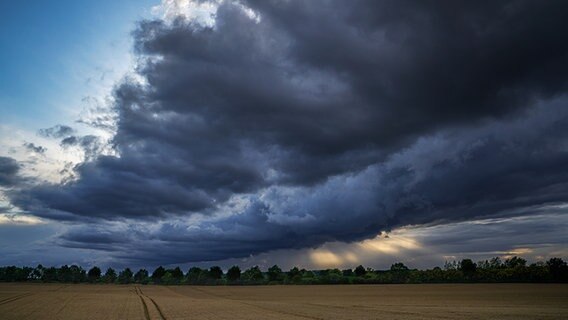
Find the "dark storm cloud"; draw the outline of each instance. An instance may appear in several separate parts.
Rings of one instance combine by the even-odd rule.
[[[436,135],[423,138],[412,146],[392,155],[385,161],[357,173],[337,176],[320,185],[292,187],[273,186],[256,196],[247,197],[241,200],[247,205],[240,209],[238,203],[221,210],[221,217],[190,222],[175,220],[163,223],[159,229],[152,228],[145,232],[132,228],[133,239],[112,246],[117,258],[169,263],[224,259],[228,257],[241,257],[276,249],[313,247],[327,241],[358,241],[372,237],[382,230],[388,230],[410,224],[436,224],[493,217],[531,216],[547,213],[538,206],[565,202],[568,197],[568,153],[565,146],[568,135],[568,112],[564,107],[567,101],[562,99],[541,106],[512,122],[492,122],[474,129],[447,130]],[[534,234],[535,239],[526,239],[525,244],[542,242],[543,229],[537,225],[529,232],[527,223],[524,231],[517,228],[518,233]],[[92,244],[69,235],[62,244],[74,247],[88,247]],[[490,242],[481,240],[479,250],[487,250],[486,245]],[[83,230],[96,238],[99,230]],[[459,244],[461,240],[447,234],[447,239]],[[148,243],[142,250],[136,249],[136,243]],[[148,250],[155,253],[150,259],[147,255]],[[465,242],[471,237],[463,232]],[[117,237],[124,233],[122,229],[116,232]],[[119,248],[126,245],[130,249],[123,251]],[[237,214],[223,216],[226,211]],[[562,214],[562,209],[555,209],[558,214]],[[508,236],[504,231],[499,236]]]
[[[310,1],[250,1],[245,3],[258,13],[260,20],[251,19],[240,6],[224,2],[215,15],[216,27],[205,27],[179,19],[170,24],[163,21],[142,21],[134,33],[135,49],[141,65],[136,72],[147,81],[142,84],[126,79],[115,89],[116,133],[112,143],[119,156],[96,156],[76,167],[79,179],[64,185],[43,185],[11,195],[12,203],[39,216],[65,220],[93,219],[150,221],[200,216],[199,222],[163,223],[162,228],[142,235],[157,258],[174,261],[194,261],[238,257],[278,248],[300,248],[334,240],[353,241],[368,238],[383,230],[409,224],[426,224],[518,213],[522,207],[567,201],[568,175],[566,92],[568,80],[568,10],[566,2],[510,2]],[[91,235],[67,234],[62,243],[75,247],[88,246],[101,236],[96,228]],[[61,145],[82,145],[80,138],[68,135]],[[173,243],[183,244],[175,252],[163,248]]]
[[[20,180],[18,174],[20,167],[18,163],[15,159],[8,157],[4,157],[0,156],[0,186],[7,186],[9,187],[14,185]]]
[[[48,138],[57,138],[55,139],[64,138],[70,136],[75,133],[74,129],[68,126],[64,125],[56,125],[56,126],[49,128],[41,129],[38,131],[38,135]]]
[[[561,39],[566,36],[566,22],[568,5],[562,1],[540,3],[528,1],[445,2],[433,1],[371,1],[339,1],[313,2],[249,1],[253,9],[259,9],[262,16],[288,35],[290,42],[290,54],[301,67],[330,70],[346,78],[354,92],[371,106],[364,115],[370,116],[379,129],[374,132],[387,141],[396,140],[404,135],[449,123],[474,121],[480,117],[507,115],[517,109],[528,107],[531,98],[546,97],[565,91],[567,83],[564,76],[568,70],[568,44]]]

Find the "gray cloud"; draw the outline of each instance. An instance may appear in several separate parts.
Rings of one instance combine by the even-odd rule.
[[[9,187],[15,185],[20,179],[18,175],[20,168],[19,164],[15,159],[8,157],[4,157],[0,156],[0,186],[7,186]]]
[[[79,136],[71,135],[61,140],[60,144],[63,148],[76,147],[80,148],[84,152],[85,160],[90,160],[96,158],[102,151],[105,147],[105,144],[100,137],[92,135]]]
[[[260,21],[249,18],[241,8],[226,1],[218,9],[215,28],[202,27],[179,18],[171,24],[161,21],[141,21],[133,34],[140,65],[137,71],[146,84],[126,79],[115,88],[116,134],[111,142],[119,156],[96,155],[75,168],[79,178],[64,185],[42,185],[10,194],[11,202],[38,216],[59,220],[120,221],[134,234],[148,222],[160,221],[161,229],[143,230],[144,252],[131,248],[128,256],[148,259],[148,249],[162,261],[198,261],[240,257],[275,249],[312,247],[328,241],[354,241],[369,238],[384,230],[411,224],[443,223],[492,216],[531,214],[522,208],[567,201],[568,173],[566,92],[568,79],[567,11],[565,2],[528,2],[454,3],[395,1],[303,2],[247,1],[247,5],[260,15]],[[70,232],[61,238],[62,245],[113,251],[124,230],[100,228]],[[83,147],[88,139],[67,135],[61,144]],[[180,244],[175,251],[165,249],[171,244]]]
[[[60,138],[64,138],[70,136],[75,133],[74,129],[68,126],[64,125],[57,125],[55,126],[50,128],[40,129],[37,134],[43,137],[59,139]]]
[[[24,142],[24,147],[28,150],[35,153],[42,154],[46,152],[47,150],[48,149],[44,147],[39,145],[35,145],[34,143],[30,143],[26,142],[25,144]]]
[[[132,225],[125,227],[134,238],[109,246],[122,255],[121,246],[128,242],[134,245],[120,258],[171,262],[169,263],[223,259],[229,257],[241,257],[277,249],[313,247],[329,241],[360,241],[374,236],[382,230],[394,229],[407,225],[438,224],[494,217],[528,216],[543,213],[537,207],[547,204],[562,203],[567,199],[567,153],[564,146],[568,135],[568,115],[563,106],[567,102],[563,99],[537,108],[528,115],[506,123],[496,121],[474,129],[448,130],[422,139],[410,147],[392,155],[387,160],[356,173],[334,176],[324,183],[313,186],[272,186],[254,195],[250,195],[234,200],[214,217],[187,222],[182,219],[174,219],[162,222],[159,229]],[[90,228],[77,233],[82,236],[67,235],[62,245],[87,248],[93,246],[92,242],[82,240],[86,233],[95,239],[102,230]],[[106,239],[113,232],[112,228],[102,227]],[[143,250],[137,251],[135,243],[147,243]],[[117,238],[125,233],[122,227],[115,234]],[[149,250],[155,253],[151,258],[145,253]]]

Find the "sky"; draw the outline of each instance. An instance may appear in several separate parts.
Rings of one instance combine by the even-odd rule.
[[[351,268],[360,264],[380,270],[400,261],[412,267],[426,268],[465,258],[477,260],[518,255],[532,261],[568,256],[568,36],[568,4],[562,1],[439,2],[435,1],[255,1],[134,0],[130,1],[56,1],[2,2],[0,11],[0,265],[64,265],[130,267],[235,265],[268,267]]]

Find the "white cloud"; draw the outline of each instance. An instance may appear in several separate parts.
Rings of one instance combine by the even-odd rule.
[[[220,1],[206,1],[184,0],[162,0],[162,4],[152,7],[152,13],[157,16],[167,21],[172,21],[178,17],[183,17],[188,20],[204,26],[212,27],[215,23],[215,15],[220,4]]]
[[[207,1],[191,0],[162,0],[161,4],[153,7],[151,11],[153,15],[170,22],[174,21],[177,18],[182,17],[187,20],[205,27],[215,27],[215,22],[216,14],[219,7],[223,2],[223,0],[211,0]],[[237,8],[241,9],[246,16],[257,23],[260,23],[261,17],[259,13],[244,5],[238,1],[233,1],[233,3]]]

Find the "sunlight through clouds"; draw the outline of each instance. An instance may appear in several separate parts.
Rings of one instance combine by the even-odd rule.
[[[43,224],[46,222],[41,219],[37,217],[33,216],[18,214],[0,214],[0,225],[34,225]]]
[[[170,22],[181,16],[190,21],[193,21],[203,26],[212,27],[215,23],[215,15],[219,6],[220,1],[206,1],[184,0],[162,0],[162,4],[152,7],[152,13],[157,16],[160,16],[164,19]]]
[[[414,239],[400,234],[404,232],[404,229],[399,230],[401,231],[395,232],[399,234],[389,235],[387,238],[384,233],[378,236],[373,239],[362,241],[364,242],[359,243],[359,246],[366,251],[371,252],[381,253],[388,254],[396,254],[406,250],[416,250],[421,249],[422,246]]]
[[[372,239],[362,241],[353,243],[343,243],[339,242],[327,243],[316,249],[312,249],[308,254],[310,262],[315,266],[319,268],[333,268],[338,267],[347,268],[351,268],[358,264],[367,264],[382,260],[392,260],[392,258],[403,258],[412,254],[413,252],[424,251],[423,247],[405,228],[395,230],[389,236],[384,232]]]
[[[190,0],[162,0],[161,4],[153,7],[151,11],[153,15],[160,17],[166,21],[171,22],[180,17],[204,27],[214,27],[216,22],[216,17],[217,11],[222,2],[221,0],[206,1]],[[250,19],[257,23],[261,22],[261,17],[259,13],[246,6],[242,3],[237,1],[234,4]]]
[[[316,250],[309,255],[313,263],[318,266],[324,268],[333,268],[344,263],[344,259],[336,254],[332,252],[324,250]]]

